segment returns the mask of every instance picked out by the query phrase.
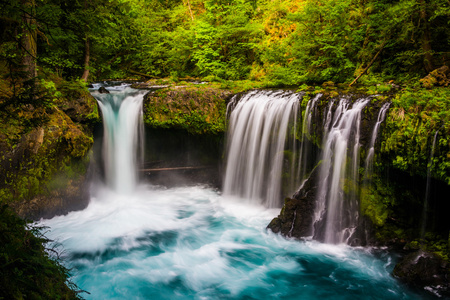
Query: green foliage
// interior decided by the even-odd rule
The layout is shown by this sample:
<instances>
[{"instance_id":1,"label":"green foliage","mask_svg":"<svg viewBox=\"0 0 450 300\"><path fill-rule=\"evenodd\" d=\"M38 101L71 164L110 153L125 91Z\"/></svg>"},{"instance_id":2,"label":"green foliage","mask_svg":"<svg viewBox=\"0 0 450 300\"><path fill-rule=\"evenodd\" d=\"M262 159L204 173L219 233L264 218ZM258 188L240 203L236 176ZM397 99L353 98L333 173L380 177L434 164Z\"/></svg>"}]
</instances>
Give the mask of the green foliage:
<instances>
[{"instance_id":1,"label":"green foliage","mask_svg":"<svg viewBox=\"0 0 450 300\"><path fill-rule=\"evenodd\" d=\"M2 204L0 207L0 298L9 299L80 299L75 290L76 286L69 281L69 271L61 265L57 258L50 258L48 252L56 250L50 248L46 248L50 241L42 233L43 228L35 227L27 225L25 221L16 216L6 205Z\"/></svg>"},{"instance_id":2,"label":"green foliage","mask_svg":"<svg viewBox=\"0 0 450 300\"><path fill-rule=\"evenodd\" d=\"M251 18L254 13L254 7L250 1L238 0L227 2L213 0L205 1L205 13L196 21L193 29L195 34L193 57L199 70L202 75L212 75L226 79L245 79L248 75L252 65L255 60L255 50L258 39L262 32L260 26L250 22Z\"/></svg>"},{"instance_id":3,"label":"green foliage","mask_svg":"<svg viewBox=\"0 0 450 300\"><path fill-rule=\"evenodd\" d=\"M332 80L337 83L350 82L371 64L366 74L361 78L374 75L379 78L378 83L394 79L398 81L421 77L448 61L450 38L448 3L443 0L358 1L316 0L234 0L226 2L221 0L159 1L118 0L70 1L43 0L35 3L35 28L31 28L37 35L37 63L41 72L50 71L67 79L79 78L85 67L84 60L88 43L90 56L89 69L93 79L124 78L137 73L157 77L213 76L220 79L233 80L252 79L274 86L288 86L305 83L319 83ZM22 1L15 0L1 3L2 12L9 17L0 20L5 30L1 33L0 60L8 65L3 74L16 72L22 63L21 40L25 26L21 13L28 9Z\"/></svg>"},{"instance_id":4,"label":"green foliage","mask_svg":"<svg viewBox=\"0 0 450 300\"><path fill-rule=\"evenodd\" d=\"M407 88L393 99L393 105L390 110L386 122L386 126L381 151L390 156L393 166L413 174L420 174L425 177L428 170L432 176L445 181L450 185L450 141L447 137L450 133L450 91L446 88L437 88L430 90L415 88ZM432 148L435 134L437 139L434 149ZM433 160L430 161L431 154L433 151Z\"/></svg>"},{"instance_id":5,"label":"green foliage","mask_svg":"<svg viewBox=\"0 0 450 300\"><path fill-rule=\"evenodd\" d=\"M387 218L393 214L393 208L397 205L396 201L395 190L391 187L383 182L381 178L375 175L371 179L370 185L365 185L361 188L360 197L360 209L363 214L364 215L370 218L374 225L378 227L382 227L385 226Z\"/></svg>"}]
</instances>

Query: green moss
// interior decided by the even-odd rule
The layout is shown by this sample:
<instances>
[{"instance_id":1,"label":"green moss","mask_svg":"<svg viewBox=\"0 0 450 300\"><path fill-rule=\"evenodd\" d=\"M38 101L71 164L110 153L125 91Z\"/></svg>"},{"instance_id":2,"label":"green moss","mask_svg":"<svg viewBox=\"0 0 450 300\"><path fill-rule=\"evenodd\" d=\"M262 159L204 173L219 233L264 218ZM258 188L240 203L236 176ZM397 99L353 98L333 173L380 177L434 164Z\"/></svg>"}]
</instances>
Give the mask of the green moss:
<instances>
[{"instance_id":1,"label":"green moss","mask_svg":"<svg viewBox=\"0 0 450 300\"><path fill-rule=\"evenodd\" d=\"M183 129L194 134L219 134L224 132L226 127L226 98L231 93L225 93L219 90L209 89L192 89L174 90L159 90L146 99L144 106L144 122L148 125L154 128L176 128Z\"/></svg>"},{"instance_id":2,"label":"green moss","mask_svg":"<svg viewBox=\"0 0 450 300\"><path fill-rule=\"evenodd\" d=\"M379 190L380 186L376 184L372 184L361 188L360 199L360 207L362 214L370 218L374 225L378 227L384 226L390 211L390 207L393 203L393 195L390 193L383 193L383 190Z\"/></svg>"},{"instance_id":3,"label":"green moss","mask_svg":"<svg viewBox=\"0 0 450 300\"><path fill-rule=\"evenodd\" d=\"M77 124L58 107L46 110L46 120L36 124L28 124L25 119L32 119L36 109L28 111L16 108L13 115L1 114L0 131L5 138L0 146L2 171L0 175L0 202L9 203L18 201L29 200L38 195L45 195L57 187L62 187L61 183L55 184L54 176L64 174L67 179L77 175L81 176L85 172L87 163L86 156L93 143L93 139L89 130L81 125ZM85 106L85 99L89 104L90 98L78 99L80 106ZM62 102L58 106L68 99L58 99ZM86 96L83 89L80 94ZM86 111L90 111L89 105Z\"/></svg>"},{"instance_id":4,"label":"green moss","mask_svg":"<svg viewBox=\"0 0 450 300\"><path fill-rule=\"evenodd\" d=\"M386 120L382 143L381 152L389 156L393 166L399 169L426 177L429 168L432 176L450 184L450 139L446 138L450 135L450 92L448 88L435 88L431 90L408 88L394 97L393 103ZM430 165L429 161L434 137L436 133L438 138L435 146L433 160Z\"/></svg>"}]
</instances>

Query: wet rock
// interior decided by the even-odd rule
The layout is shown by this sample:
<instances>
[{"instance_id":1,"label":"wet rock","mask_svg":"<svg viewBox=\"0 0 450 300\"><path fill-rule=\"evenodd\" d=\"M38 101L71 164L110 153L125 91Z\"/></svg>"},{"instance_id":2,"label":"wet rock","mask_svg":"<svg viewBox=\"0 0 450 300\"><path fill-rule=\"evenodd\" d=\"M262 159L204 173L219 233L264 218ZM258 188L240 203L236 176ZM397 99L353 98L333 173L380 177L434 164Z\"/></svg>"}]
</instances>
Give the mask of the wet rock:
<instances>
[{"instance_id":1,"label":"wet rock","mask_svg":"<svg viewBox=\"0 0 450 300\"><path fill-rule=\"evenodd\" d=\"M100 117L98 113L97 101L89 94L91 93L79 93L78 97L74 97L69 99L63 99L58 106L70 119L76 123L84 124L100 122Z\"/></svg>"},{"instance_id":2,"label":"wet rock","mask_svg":"<svg viewBox=\"0 0 450 300\"><path fill-rule=\"evenodd\" d=\"M109 94L110 92L104 87L100 87L98 90L99 93L104 94Z\"/></svg>"},{"instance_id":3,"label":"wet rock","mask_svg":"<svg viewBox=\"0 0 450 300\"><path fill-rule=\"evenodd\" d=\"M267 227L269 229L275 233L279 233L285 236L299 238L310 236L312 233L312 226L316 199L316 195L319 170L317 166L311 173L309 177L302 185L299 189L293 196L293 198L286 198L285 203L278 217L274 218Z\"/></svg>"},{"instance_id":4,"label":"wet rock","mask_svg":"<svg viewBox=\"0 0 450 300\"><path fill-rule=\"evenodd\" d=\"M405 256L395 267L393 271L393 275L408 284L416 288L424 289L440 297L450 297L450 268L449 263L442 260L442 259L431 253L426 252L422 250L420 250Z\"/></svg>"},{"instance_id":5,"label":"wet rock","mask_svg":"<svg viewBox=\"0 0 450 300\"><path fill-rule=\"evenodd\" d=\"M276 233L281 233L283 236L300 238L312 235L311 234L311 226L314 208L314 201L311 201L311 199L304 199L298 200L296 199L286 198L285 203L281 212L279 216L273 219L270 223L267 228Z\"/></svg>"}]
</instances>

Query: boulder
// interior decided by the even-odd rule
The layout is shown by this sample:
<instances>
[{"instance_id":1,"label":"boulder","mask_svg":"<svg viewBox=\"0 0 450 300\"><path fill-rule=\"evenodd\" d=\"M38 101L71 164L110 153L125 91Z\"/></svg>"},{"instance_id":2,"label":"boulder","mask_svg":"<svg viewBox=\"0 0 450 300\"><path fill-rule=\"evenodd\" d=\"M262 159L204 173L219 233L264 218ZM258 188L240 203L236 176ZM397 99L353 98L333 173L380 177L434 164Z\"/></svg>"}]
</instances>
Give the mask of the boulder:
<instances>
[{"instance_id":1,"label":"boulder","mask_svg":"<svg viewBox=\"0 0 450 300\"><path fill-rule=\"evenodd\" d=\"M98 90L99 93L104 94L109 94L110 92L104 87L100 87Z\"/></svg>"},{"instance_id":2,"label":"boulder","mask_svg":"<svg viewBox=\"0 0 450 300\"><path fill-rule=\"evenodd\" d=\"M446 262L439 257L431 253L419 250L405 256L395 267L393 271L393 275L408 284L416 288L424 289L440 297L450 297L450 267L448 262Z\"/></svg>"},{"instance_id":3,"label":"boulder","mask_svg":"<svg viewBox=\"0 0 450 300\"><path fill-rule=\"evenodd\" d=\"M420 81L425 88L431 88L434 86L445 86L445 87L449 86L450 82L450 69L449 67L444 65L444 66L434 70L431 72L425 77L421 79L420 80Z\"/></svg>"},{"instance_id":4,"label":"boulder","mask_svg":"<svg viewBox=\"0 0 450 300\"><path fill-rule=\"evenodd\" d=\"M317 166L311 173L308 179L305 180L297 192L293 196L292 198L286 198L285 203L278 217L274 218L267 227L269 229L275 233L280 233L282 236L300 238L304 237L311 236L312 232L313 219L316 200L316 195L319 169Z\"/></svg>"}]
</instances>

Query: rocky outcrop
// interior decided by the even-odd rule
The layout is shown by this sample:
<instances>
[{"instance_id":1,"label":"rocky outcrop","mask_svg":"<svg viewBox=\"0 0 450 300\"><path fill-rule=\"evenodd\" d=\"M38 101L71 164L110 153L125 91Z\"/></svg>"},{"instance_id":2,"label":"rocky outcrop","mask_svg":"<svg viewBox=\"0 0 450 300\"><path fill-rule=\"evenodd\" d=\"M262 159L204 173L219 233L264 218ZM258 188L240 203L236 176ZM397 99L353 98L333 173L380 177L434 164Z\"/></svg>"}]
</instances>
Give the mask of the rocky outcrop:
<instances>
[{"instance_id":1,"label":"rocky outcrop","mask_svg":"<svg viewBox=\"0 0 450 300\"><path fill-rule=\"evenodd\" d=\"M311 173L309 177L302 185L292 198L286 198L282 209L279 216L273 219L267 227L269 229L275 233L279 233L287 237L301 238L313 235L312 234L312 230L314 213L316 202L316 197L318 185L318 179L319 169L317 166Z\"/></svg>"},{"instance_id":2,"label":"rocky outcrop","mask_svg":"<svg viewBox=\"0 0 450 300\"><path fill-rule=\"evenodd\" d=\"M88 154L93 142L91 127L93 120L98 120L96 102L87 91L77 91L81 97L68 98L62 97L56 100L54 106L45 108L35 107L10 109L12 113L0 115L2 121L0 125L1 138L0 149L0 164L2 171L0 175L0 202L9 204L21 217L35 220L44 217L48 218L75 209L83 208L88 202L86 175L89 161ZM30 122L38 113L39 117L35 124Z\"/></svg>"},{"instance_id":3,"label":"rocky outcrop","mask_svg":"<svg viewBox=\"0 0 450 300\"><path fill-rule=\"evenodd\" d=\"M422 250L417 251L409 254L402 258L400 262L396 265L393 271L393 275L406 283L419 289L424 289L440 297L450 297L450 268L449 263L444 261L440 258L433 254Z\"/></svg>"},{"instance_id":4,"label":"rocky outcrop","mask_svg":"<svg viewBox=\"0 0 450 300\"><path fill-rule=\"evenodd\" d=\"M102 94L109 94L110 92L104 87L100 87L98 90L99 93Z\"/></svg>"}]
</instances>

